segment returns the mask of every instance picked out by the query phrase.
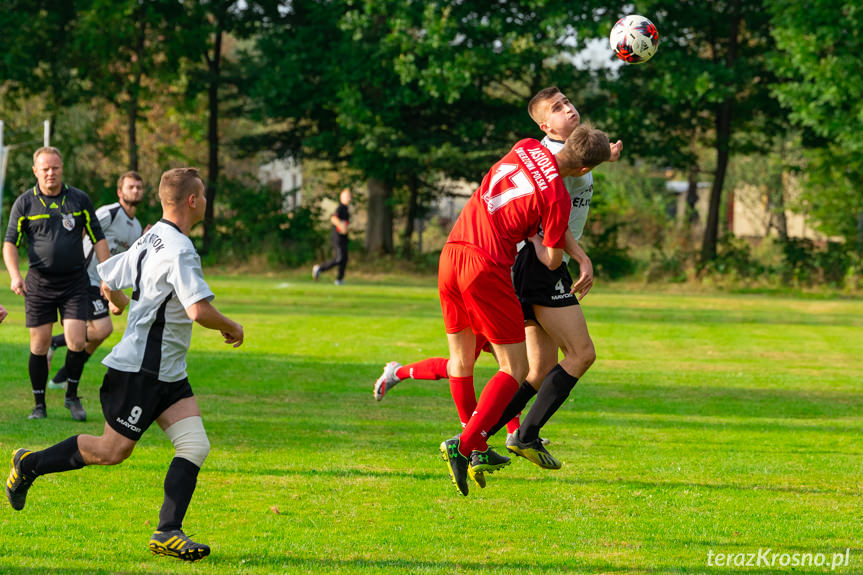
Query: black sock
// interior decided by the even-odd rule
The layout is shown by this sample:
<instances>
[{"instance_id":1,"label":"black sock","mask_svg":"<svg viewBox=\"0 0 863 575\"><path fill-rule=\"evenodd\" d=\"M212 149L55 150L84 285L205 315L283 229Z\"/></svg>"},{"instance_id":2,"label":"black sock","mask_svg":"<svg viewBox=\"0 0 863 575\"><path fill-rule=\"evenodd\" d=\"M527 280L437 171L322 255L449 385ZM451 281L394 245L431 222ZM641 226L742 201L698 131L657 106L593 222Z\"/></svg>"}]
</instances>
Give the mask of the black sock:
<instances>
[{"instance_id":1,"label":"black sock","mask_svg":"<svg viewBox=\"0 0 863 575\"><path fill-rule=\"evenodd\" d=\"M76 435L44 450L32 454L22 459L20 465L22 473L32 476L36 476L79 469L86 465L78 448L78 436Z\"/></svg>"},{"instance_id":2,"label":"black sock","mask_svg":"<svg viewBox=\"0 0 863 575\"><path fill-rule=\"evenodd\" d=\"M61 332L61 334L56 335L51 338L51 347L54 348L65 347L66 343L65 334Z\"/></svg>"},{"instance_id":3,"label":"black sock","mask_svg":"<svg viewBox=\"0 0 863 575\"><path fill-rule=\"evenodd\" d=\"M85 364L90 356L85 350L77 351L67 350L65 367L67 384L66 395L67 398L76 398L80 379Z\"/></svg>"},{"instance_id":4,"label":"black sock","mask_svg":"<svg viewBox=\"0 0 863 575\"><path fill-rule=\"evenodd\" d=\"M65 365L60 368L52 379L53 383L63 383L67 381L67 374L66 370Z\"/></svg>"},{"instance_id":5,"label":"black sock","mask_svg":"<svg viewBox=\"0 0 863 575\"><path fill-rule=\"evenodd\" d=\"M522 420L518 435L519 440L524 443L529 443L534 441L538 438L540 429L565 401L579 379L569 374L558 363L545 378L541 386L534 403L528 413Z\"/></svg>"},{"instance_id":6,"label":"black sock","mask_svg":"<svg viewBox=\"0 0 863 575\"><path fill-rule=\"evenodd\" d=\"M537 393L535 389L526 381L522 383L510 402L507 406L498 422L489 430L488 435L490 437L497 433L501 429L511 420L524 409L530 399L534 397Z\"/></svg>"},{"instance_id":7,"label":"black sock","mask_svg":"<svg viewBox=\"0 0 863 575\"><path fill-rule=\"evenodd\" d=\"M31 352L29 359L29 373L33 395L36 405L45 405L45 392L48 376L47 355L36 355Z\"/></svg>"},{"instance_id":8,"label":"black sock","mask_svg":"<svg viewBox=\"0 0 863 575\"><path fill-rule=\"evenodd\" d=\"M183 458L174 457L166 475L164 485L164 500L160 510L158 531L168 531L181 529L182 523L196 486L197 477L200 468L193 463Z\"/></svg>"}]
</instances>

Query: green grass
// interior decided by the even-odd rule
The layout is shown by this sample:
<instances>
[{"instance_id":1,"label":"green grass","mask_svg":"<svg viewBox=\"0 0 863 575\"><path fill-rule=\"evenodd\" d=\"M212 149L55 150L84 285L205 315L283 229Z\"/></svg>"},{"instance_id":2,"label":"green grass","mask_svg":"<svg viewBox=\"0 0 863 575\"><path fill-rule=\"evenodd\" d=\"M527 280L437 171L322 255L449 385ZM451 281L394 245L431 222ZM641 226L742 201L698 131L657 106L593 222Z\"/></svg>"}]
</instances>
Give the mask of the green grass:
<instances>
[{"instance_id":1,"label":"green grass","mask_svg":"<svg viewBox=\"0 0 863 575\"><path fill-rule=\"evenodd\" d=\"M222 344L216 333L196 328L189 360L191 381L201 404L212 447L186 520L186 531L212 546L212 556L194 566L149 555L145 544L157 521L164 476L173 448L155 425L145 436L130 459L117 468L91 468L39 478L22 513L0 507L0 573L497 573L530 574L587 573L635 574L792 572L790 567L708 567L708 553L752 553L766 547L782 553L835 553L850 548L850 565L839 572L863 573L860 515L863 479L863 301L809 300L748 295L692 295L612 292L597 285L583 306L599 358L545 430L551 452L567 463L560 472L543 471L522 459L490 477L488 488L459 497L438 454L437 444L457 431L457 418L445 382L406 382L377 404L370 391L386 360L408 362L445 353L446 345L434 281L390 276L380 282L360 278L342 287L310 283L305 274L270 277L210 277L218 307L245 325L246 345L236 350ZM12 314L0 328L0 455L22 446L39 450L76 433L99 434L103 424L98 404L98 388L104 369L96 360L89 363L81 386L90 421L76 424L61 406L62 392L48 392L49 419L37 422L25 420L31 404L27 374L27 341L21 300L4 288L0 300ZM484 356L477 370L478 386L493 373L493 362ZM795 573L830 573L829 566L796 568Z\"/></svg>"}]
</instances>

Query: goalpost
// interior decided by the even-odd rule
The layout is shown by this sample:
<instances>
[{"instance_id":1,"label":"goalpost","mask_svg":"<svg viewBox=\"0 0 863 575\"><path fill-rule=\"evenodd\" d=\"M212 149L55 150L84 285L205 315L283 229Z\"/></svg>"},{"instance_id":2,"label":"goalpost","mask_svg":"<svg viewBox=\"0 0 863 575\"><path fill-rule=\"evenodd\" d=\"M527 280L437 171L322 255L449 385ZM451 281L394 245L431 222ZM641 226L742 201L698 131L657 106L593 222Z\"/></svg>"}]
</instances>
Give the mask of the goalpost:
<instances>
[{"instance_id":1,"label":"goalpost","mask_svg":"<svg viewBox=\"0 0 863 575\"><path fill-rule=\"evenodd\" d=\"M2 209L3 205L3 196L9 151L12 147L4 145L4 123L0 119L0 235L4 229L2 223L3 213ZM46 119L43 123L43 146L50 146L50 121Z\"/></svg>"}]
</instances>

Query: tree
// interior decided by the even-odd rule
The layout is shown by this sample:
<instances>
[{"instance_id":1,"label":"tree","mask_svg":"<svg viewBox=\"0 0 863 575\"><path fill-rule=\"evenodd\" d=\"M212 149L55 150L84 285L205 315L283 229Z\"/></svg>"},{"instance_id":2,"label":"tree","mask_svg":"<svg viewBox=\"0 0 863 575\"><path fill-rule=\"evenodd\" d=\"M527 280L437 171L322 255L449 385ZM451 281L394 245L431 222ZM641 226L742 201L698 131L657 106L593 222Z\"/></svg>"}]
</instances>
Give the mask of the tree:
<instances>
[{"instance_id":1,"label":"tree","mask_svg":"<svg viewBox=\"0 0 863 575\"><path fill-rule=\"evenodd\" d=\"M761 150L770 140L749 137L752 132L778 132L782 130L784 117L769 89L774 77L769 57L774 48L769 32L769 15L762 0L730 0L688 1L655 0L637 6L642 13L651 15L662 36L658 54L647 64L622 66L618 73L600 79L602 90L593 101L599 109L615 120L612 124L624 141L627 156L648 158L686 171L695 184L697 173L706 171L698 164L696 151L699 146L709 146L715 151L715 169L701 251L702 263L715 258L719 225L719 209L731 154ZM604 94L605 90L613 96L609 99Z\"/></svg>"},{"instance_id":2,"label":"tree","mask_svg":"<svg viewBox=\"0 0 863 575\"><path fill-rule=\"evenodd\" d=\"M829 234L844 236L849 244L855 245L859 257L863 257L863 145L859 134L863 133L863 65L860 58L863 42L860 30L863 25L863 8L858 2L849 0L808 2L802 5L788 0L769 0L773 23L773 32L777 45L784 53L774 62L783 81L773 87L780 102L790 111L790 120L804 129L803 145L808 149L807 184L806 198L812 214L818 219L822 230Z\"/></svg>"},{"instance_id":3,"label":"tree","mask_svg":"<svg viewBox=\"0 0 863 575\"><path fill-rule=\"evenodd\" d=\"M183 8L177 0L94 0L82 11L75 33L75 43L82 62L88 63L79 67L79 75L88 82L88 91L96 98L101 98L124 111L126 116L127 164L129 170L139 171L139 153L137 126L142 109L153 95L152 89L171 84L179 77L180 70L176 60L182 53L174 39L183 38L179 24Z\"/></svg>"},{"instance_id":4,"label":"tree","mask_svg":"<svg viewBox=\"0 0 863 575\"><path fill-rule=\"evenodd\" d=\"M534 2L502 2L491 0L467 2L372 0L358 3L346 0L300 0L271 28L265 31L257 45L257 80L249 92L260 104L260 117L273 122L274 128L262 137L247 139L246 146L267 146L282 154L298 154L327 160L338 169L367 180L369 216L366 239L370 252L393 252L392 223L395 190L407 189L408 221L415 213L421 191L433 186L435 176L466 177L476 182L493 162L521 137L538 135L526 112L526 102L536 90L551 83L552 69L563 70L561 77L571 78L574 68L567 62L549 60L562 48L560 43L574 23L590 19L591 3L576 6L570 2L551 1L538 8ZM327 50L308 49L317 45L326 38Z\"/></svg>"}]
</instances>

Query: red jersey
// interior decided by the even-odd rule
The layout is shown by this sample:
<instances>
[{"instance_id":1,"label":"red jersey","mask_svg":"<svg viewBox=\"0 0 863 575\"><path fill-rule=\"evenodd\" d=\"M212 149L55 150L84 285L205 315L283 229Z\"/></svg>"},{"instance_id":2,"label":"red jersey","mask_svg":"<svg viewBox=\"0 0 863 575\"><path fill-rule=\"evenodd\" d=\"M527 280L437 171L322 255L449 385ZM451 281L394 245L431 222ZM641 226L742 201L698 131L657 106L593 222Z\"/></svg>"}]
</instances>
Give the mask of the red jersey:
<instances>
[{"instance_id":1,"label":"red jersey","mask_svg":"<svg viewBox=\"0 0 863 575\"><path fill-rule=\"evenodd\" d=\"M494 261L509 267L514 263L518 243L537 233L541 223L544 234L542 244L548 247L563 249L570 211L570 198L559 172L556 160L552 153L535 139L525 139L518 142L507 155L493 166L465 206L446 242L471 245Z\"/></svg>"}]
</instances>

